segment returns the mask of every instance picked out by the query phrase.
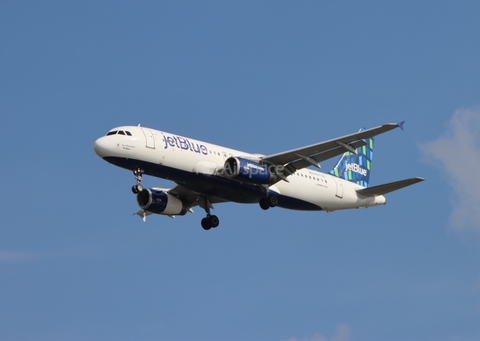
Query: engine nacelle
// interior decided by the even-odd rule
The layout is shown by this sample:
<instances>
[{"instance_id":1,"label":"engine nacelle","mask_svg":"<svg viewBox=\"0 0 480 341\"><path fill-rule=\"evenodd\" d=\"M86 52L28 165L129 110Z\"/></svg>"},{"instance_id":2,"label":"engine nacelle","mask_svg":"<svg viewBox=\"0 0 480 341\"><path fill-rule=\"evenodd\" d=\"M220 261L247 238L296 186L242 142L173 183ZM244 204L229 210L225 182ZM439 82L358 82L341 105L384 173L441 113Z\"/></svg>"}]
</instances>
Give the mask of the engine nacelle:
<instances>
[{"instance_id":1,"label":"engine nacelle","mask_svg":"<svg viewBox=\"0 0 480 341\"><path fill-rule=\"evenodd\" d=\"M158 190L153 188L145 188L137 194L137 202L141 209L150 212L158 214L169 215L184 215L187 211L182 201L176 197L162 190Z\"/></svg>"},{"instance_id":2,"label":"engine nacelle","mask_svg":"<svg viewBox=\"0 0 480 341\"><path fill-rule=\"evenodd\" d=\"M250 183L255 184L271 184L275 182L276 176L269 168L270 167L244 158L231 156L227 159L224 164L223 173L227 178L234 179L238 181Z\"/></svg>"}]
</instances>

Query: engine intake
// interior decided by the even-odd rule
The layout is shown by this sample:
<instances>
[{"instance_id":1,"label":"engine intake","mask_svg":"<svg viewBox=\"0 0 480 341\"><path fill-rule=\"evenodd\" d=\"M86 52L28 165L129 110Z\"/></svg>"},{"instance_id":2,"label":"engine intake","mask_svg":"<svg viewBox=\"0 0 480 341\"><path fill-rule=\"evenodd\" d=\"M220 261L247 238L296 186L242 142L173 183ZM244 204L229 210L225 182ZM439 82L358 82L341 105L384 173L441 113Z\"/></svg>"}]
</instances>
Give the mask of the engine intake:
<instances>
[{"instance_id":1,"label":"engine intake","mask_svg":"<svg viewBox=\"0 0 480 341\"><path fill-rule=\"evenodd\" d=\"M271 184L275 182L276 177L275 173L270 170L270 167L244 158L231 156L227 159L224 164L223 173L227 178L234 179L238 181L250 183L255 184Z\"/></svg>"},{"instance_id":2,"label":"engine intake","mask_svg":"<svg viewBox=\"0 0 480 341\"><path fill-rule=\"evenodd\" d=\"M164 191L151 188L145 188L137 194L137 202L141 209L150 212L158 214L169 215L184 215L187 211L182 201L176 197Z\"/></svg>"}]
</instances>

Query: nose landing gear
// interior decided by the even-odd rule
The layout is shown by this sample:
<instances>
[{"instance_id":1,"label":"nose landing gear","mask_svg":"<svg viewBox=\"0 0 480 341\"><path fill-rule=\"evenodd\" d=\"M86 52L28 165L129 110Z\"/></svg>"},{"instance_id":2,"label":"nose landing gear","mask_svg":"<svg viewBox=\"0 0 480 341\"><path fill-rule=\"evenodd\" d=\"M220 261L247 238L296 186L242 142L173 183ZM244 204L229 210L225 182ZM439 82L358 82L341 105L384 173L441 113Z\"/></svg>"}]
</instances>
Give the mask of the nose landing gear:
<instances>
[{"instance_id":1,"label":"nose landing gear","mask_svg":"<svg viewBox=\"0 0 480 341\"><path fill-rule=\"evenodd\" d=\"M135 195L143 190L143 186L141 184L142 179L143 171L141 168L137 168L133 170L137 183L136 185L132 186L132 191Z\"/></svg>"}]
</instances>

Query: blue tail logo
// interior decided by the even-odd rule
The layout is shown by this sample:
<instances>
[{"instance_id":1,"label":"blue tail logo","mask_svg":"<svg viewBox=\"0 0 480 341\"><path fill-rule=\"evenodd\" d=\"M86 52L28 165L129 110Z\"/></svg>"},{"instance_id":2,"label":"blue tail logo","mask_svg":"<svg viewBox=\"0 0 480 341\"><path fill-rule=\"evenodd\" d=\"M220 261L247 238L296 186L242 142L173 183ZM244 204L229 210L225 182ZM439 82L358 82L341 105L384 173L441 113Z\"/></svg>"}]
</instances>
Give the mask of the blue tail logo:
<instances>
[{"instance_id":1,"label":"blue tail logo","mask_svg":"<svg viewBox=\"0 0 480 341\"><path fill-rule=\"evenodd\" d=\"M336 165L329 173L335 176L368 188L373 155L374 138L365 139L366 145L356 149L356 154L348 151L344 153ZM363 127L360 131L364 130Z\"/></svg>"}]
</instances>

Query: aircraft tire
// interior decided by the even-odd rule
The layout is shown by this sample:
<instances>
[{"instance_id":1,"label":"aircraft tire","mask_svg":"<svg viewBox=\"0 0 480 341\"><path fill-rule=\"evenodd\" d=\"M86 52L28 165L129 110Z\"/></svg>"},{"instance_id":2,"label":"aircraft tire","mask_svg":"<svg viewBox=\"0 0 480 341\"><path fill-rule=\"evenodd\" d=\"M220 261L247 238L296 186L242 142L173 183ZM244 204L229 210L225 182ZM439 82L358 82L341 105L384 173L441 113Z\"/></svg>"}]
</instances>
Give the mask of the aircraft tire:
<instances>
[{"instance_id":1,"label":"aircraft tire","mask_svg":"<svg viewBox=\"0 0 480 341\"><path fill-rule=\"evenodd\" d=\"M266 198L261 198L259 202L260 207L264 210L268 210L270 207L269 203L268 203Z\"/></svg>"},{"instance_id":2,"label":"aircraft tire","mask_svg":"<svg viewBox=\"0 0 480 341\"><path fill-rule=\"evenodd\" d=\"M201 221L201 225L204 230L210 230L211 227L209 222L208 218L203 218Z\"/></svg>"},{"instance_id":3,"label":"aircraft tire","mask_svg":"<svg viewBox=\"0 0 480 341\"><path fill-rule=\"evenodd\" d=\"M267 200L269 207L276 207L278 204L278 198L276 196L270 195L267 198Z\"/></svg>"},{"instance_id":4,"label":"aircraft tire","mask_svg":"<svg viewBox=\"0 0 480 341\"><path fill-rule=\"evenodd\" d=\"M207 218L210 226L213 228L217 228L215 227L219 226L219 220L217 216L213 215Z\"/></svg>"}]
</instances>

